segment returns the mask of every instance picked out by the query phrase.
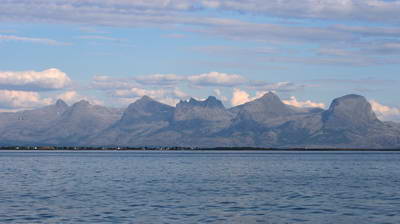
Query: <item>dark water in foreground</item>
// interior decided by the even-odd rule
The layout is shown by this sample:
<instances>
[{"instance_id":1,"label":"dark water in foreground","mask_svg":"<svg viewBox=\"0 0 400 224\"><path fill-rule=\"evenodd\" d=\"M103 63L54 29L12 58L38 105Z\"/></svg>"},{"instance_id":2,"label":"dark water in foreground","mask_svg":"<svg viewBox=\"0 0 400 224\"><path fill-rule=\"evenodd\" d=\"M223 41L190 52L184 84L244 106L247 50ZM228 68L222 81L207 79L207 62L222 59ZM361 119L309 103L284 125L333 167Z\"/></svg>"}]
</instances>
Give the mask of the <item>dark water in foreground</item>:
<instances>
[{"instance_id":1,"label":"dark water in foreground","mask_svg":"<svg viewBox=\"0 0 400 224\"><path fill-rule=\"evenodd\" d=\"M222 152L10 152L0 151L0 223L186 223L342 223L400 223L400 153L392 152Z\"/></svg>"}]
</instances>

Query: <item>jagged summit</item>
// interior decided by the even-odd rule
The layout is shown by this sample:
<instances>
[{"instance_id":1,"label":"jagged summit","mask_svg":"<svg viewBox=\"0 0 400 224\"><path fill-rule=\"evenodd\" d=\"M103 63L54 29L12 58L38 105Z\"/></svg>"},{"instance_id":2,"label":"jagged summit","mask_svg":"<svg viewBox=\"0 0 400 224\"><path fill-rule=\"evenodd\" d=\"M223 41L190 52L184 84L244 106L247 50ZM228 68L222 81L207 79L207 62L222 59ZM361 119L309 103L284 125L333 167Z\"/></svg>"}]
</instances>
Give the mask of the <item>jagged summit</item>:
<instances>
[{"instance_id":1,"label":"jagged summit","mask_svg":"<svg viewBox=\"0 0 400 224\"><path fill-rule=\"evenodd\" d=\"M219 100L214 96L209 96L204 102L206 107L224 107L221 101Z\"/></svg>"},{"instance_id":2,"label":"jagged summit","mask_svg":"<svg viewBox=\"0 0 400 224\"><path fill-rule=\"evenodd\" d=\"M214 120L223 120L230 119L228 112L220 100L213 96L209 96L206 100L200 101L192 98L188 101L182 101L177 104L174 115L175 120L179 121L186 120Z\"/></svg>"},{"instance_id":3,"label":"jagged summit","mask_svg":"<svg viewBox=\"0 0 400 224\"><path fill-rule=\"evenodd\" d=\"M64 100L60 99L58 99L55 104L57 107L68 107L68 106Z\"/></svg>"},{"instance_id":4,"label":"jagged summit","mask_svg":"<svg viewBox=\"0 0 400 224\"><path fill-rule=\"evenodd\" d=\"M209 108L215 107L224 108L224 106L220 100L219 100L214 96L209 96L206 100L200 101L202 100L197 100L193 98L190 98L189 101L180 101L177 106L178 107L185 106L206 107L211 107Z\"/></svg>"},{"instance_id":5,"label":"jagged summit","mask_svg":"<svg viewBox=\"0 0 400 224\"><path fill-rule=\"evenodd\" d=\"M259 98L262 99L268 99L279 100L280 101L279 95L278 97L274 92L270 91L269 91L267 92L261 97Z\"/></svg>"}]
</instances>

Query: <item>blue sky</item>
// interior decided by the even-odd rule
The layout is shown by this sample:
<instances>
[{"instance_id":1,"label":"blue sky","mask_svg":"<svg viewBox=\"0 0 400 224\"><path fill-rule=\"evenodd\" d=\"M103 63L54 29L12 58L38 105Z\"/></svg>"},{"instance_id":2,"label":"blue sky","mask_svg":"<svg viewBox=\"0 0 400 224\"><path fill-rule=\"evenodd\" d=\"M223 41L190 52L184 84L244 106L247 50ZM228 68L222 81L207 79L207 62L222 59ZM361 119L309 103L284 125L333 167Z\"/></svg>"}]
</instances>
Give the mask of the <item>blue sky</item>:
<instances>
[{"instance_id":1,"label":"blue sky","mask_svg":"<svg viewBox=\"0 0 400 224\"><path fill-rule=\"evenodd\" d=\"M59 97L70 103L85 99L95 103L118 107L123 107L144 95L148 95L158 100L172 105L191 96L201 99L214 94L228 107L249 101L268 91L275 91L286 103L296 106L317 106L328 107L331 100L342 95L354 93L366 96L379 116L387 120L399 120L400 108L399 94L400 48L400 1L365 0L199 0L22 0L0 0L0 110L10 111L34 108L53 103Z\"/></svg>"}]
</instances>

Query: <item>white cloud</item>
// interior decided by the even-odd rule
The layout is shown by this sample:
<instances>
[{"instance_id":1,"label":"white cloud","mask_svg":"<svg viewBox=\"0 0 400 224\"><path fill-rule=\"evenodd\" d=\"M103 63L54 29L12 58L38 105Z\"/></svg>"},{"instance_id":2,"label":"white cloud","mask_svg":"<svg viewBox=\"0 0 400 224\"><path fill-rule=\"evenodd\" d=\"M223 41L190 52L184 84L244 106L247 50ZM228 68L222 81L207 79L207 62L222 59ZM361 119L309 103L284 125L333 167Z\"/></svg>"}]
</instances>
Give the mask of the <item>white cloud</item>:
<instances>
[{"instance_id":1,"label":"white cloud","mask_svg":"<svg viewBox=\"0 0 400 224\"><path fill-rule=\"evenodd\" d=\"M250 95L245 91L238 89L234 89L233 95L231 101L231 105L234 106L240 105L248 102L251 101Z\"/></svg>"},{"instance_id":2,"label":"white cloud","mask_svg":"<svg viewBox=\"0 0 400 224\"><path fill-rule=\"evenodd\" d=\"M33 90L37 91L46 90L53 90L62 89L66 87L71 83L71 79L63 72L58 69L52 68L40 72L34 71L23 71L19 72L13 71L6 71L0 72L0 89L21 90Z\"/></svg>"},{"instance_id":3,"label":"white cloud","mask_svg":"<svg viewBox=\"0 0 400 224\"><path fill-rule=\"evenodd\" d=\"M28 42L41 44L52 45L70 45L70 43L67 43L54 40L46 38L39 38L25 37L10 35L0 35L0 41L15 41Z\"/></svg>"},{"instance_id":4,"label":"white cloud","mask_svg":"<svg viewBox=\"0 0 400 224\"><path fill-rule=\"evenodd\" d=\"M187 79L192 85L201 86L224 86L228 87L246 84L247 80L247 79L240 75L234 74L230 74L215 72L209 72L211 73L207 73L198 75L189 76Z\"/></svg>"},{"instance_id":5,"label":"white cloud","mask_svg":"<svg viewBox=\"0 0 400 224\"><path fill-rule=\"evenodd\" d=\"M283 104L284 103L288 105L301 108L314 107L325 108L325 104L323 103L314 102L310 100L302 101L296 100L298 99L294 96L291 96L289 100L283 100Z\"/></svg>"},{"instance_id":6,"label":"white cloud","mask_svg":"<svg viewBox=\"0 0 400 224\"><path fill-rule=\"evenodd\" d=\"M371 100L370 103L374 112L375 112L379 119L383 120L384 121L400 121L400 110L399 108L391 107L383 105L378 102L374 100Z\"/></svg>"},{"instance_id":7,"label":"white cloud","mask_svg":"<svg viewBox=\"0 0 400 224\"><path fill-rule=\"evenodd\" d=\"M40 93L27 91L4 90L0 90L0 108L5 109L14 109L18 110L23 109L29 109L42 106L48 105L52 103L52 99L48 98L41 98L39 94Z\"/></svg>"}]
</instances>

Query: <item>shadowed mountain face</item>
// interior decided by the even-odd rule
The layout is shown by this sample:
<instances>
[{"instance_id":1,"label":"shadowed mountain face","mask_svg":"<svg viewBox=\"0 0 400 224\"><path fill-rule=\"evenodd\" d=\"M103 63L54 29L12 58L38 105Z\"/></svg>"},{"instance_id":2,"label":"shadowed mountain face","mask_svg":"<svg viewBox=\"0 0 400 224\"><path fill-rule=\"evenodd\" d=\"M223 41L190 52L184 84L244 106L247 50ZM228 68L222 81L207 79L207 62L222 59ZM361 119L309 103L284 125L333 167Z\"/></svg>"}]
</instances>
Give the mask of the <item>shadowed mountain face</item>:
<instances>
[{"instance_id":1,"label":"shadowed mountain face","mask_svg":"<svg viewBox=\"0 0 400 224\"><path fill-rule=\"evenodd\" d=\"M230 114L225 108L221 102L212 96L203 101L199 101L192 98L188 101L182 101L177 104L174 114L174 120L177 121L197 120L216 121L225 120L230 119Z\"/></svg>"},{"instance_id":2,"label":"shadowed mountain face","mask_svg":"<svg viewBox=\"0 0 400 224\"><path fill-rule=\"evenodd\" d=\"M145 96L139 100L129 106L125 111L121 119L117 125L128 129L135 129L135 126L142 124L148 124L155 123L159 124L165 122L167 122L171 120L174 112L174 108L170 106L155 101L149 97Z\"/></svg>"},{"instance_id":3,"label":"shadowed mountain face","mask_svg":"<svg viewBox=\"0 0 400 224\"><path fill-rule=\"evenodd\" d=\"M209 147L311 147L394 148L400 148L400 125L392 122L383 122L377 119L368 102L364 97L356 95L348 95L335 99L327 110L315 108L294 108L283 103L278 96L272 93L267 93L259 99L228 109L216 97L210 97L203 101L192 99L178 103L175 108L156 101L146 96L128 106L125 110L114 109L101 106L93 105L86 101L81 101L71 106L60 100L53 105L34 110L11 113L0 113L0 138L3 145L50 145L103 146L176 146Z\"/></svg>"}]
</instances>

